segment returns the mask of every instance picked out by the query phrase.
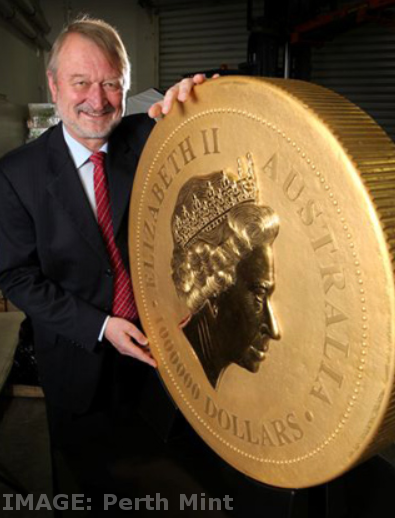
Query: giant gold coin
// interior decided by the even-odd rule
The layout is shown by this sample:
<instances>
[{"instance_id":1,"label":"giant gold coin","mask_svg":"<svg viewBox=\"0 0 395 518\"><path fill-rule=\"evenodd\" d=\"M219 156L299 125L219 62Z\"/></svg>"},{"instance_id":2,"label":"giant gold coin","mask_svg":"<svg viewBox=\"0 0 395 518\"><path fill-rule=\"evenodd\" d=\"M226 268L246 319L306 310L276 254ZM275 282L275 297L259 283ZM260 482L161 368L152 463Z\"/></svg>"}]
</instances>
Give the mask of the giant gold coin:
<instances>
[{"instance_id":1,"label":"giant gold coin","mask_svg":"<svg viewBox=\"0 0 395 518\"><path fill-rule=\"evenodd\" d=\"M214 80L196 88L196 95L157 124L143 152L133 190L130 218L130 251L133 282L140 316L163 380L181 411L201 437L229 464L261 482L282 487L307 487L335 478L388 443L394 436L394 299L393 250L395 243L395 149L386 134L361 110L333 92L311 84L293 81L233 77Z\"/></svg>"}]
</instances>

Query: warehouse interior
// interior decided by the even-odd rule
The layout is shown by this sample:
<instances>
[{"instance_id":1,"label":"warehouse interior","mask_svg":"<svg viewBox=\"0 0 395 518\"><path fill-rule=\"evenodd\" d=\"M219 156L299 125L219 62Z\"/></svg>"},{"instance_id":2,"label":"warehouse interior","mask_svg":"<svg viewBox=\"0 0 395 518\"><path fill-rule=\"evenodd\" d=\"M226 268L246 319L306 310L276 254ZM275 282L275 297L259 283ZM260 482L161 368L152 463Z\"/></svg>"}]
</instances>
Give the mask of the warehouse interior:
<instances>
[{"instance_id":1,"label":"warehouse interior","mask_svg":"<svg viewBox=\"0 0 395 518\"><path fill-rule=\"evenodd\" d=\"M101 2L80 1L38 2L13 2L3 0L0 5L0 23L2 50L0 65L5 72L0 76L0 89L3 111L15 112L14 123L22 117L15 114L29 103L49 102L49 98L45 77L45 61L53 39L67 21L80 14L87 13L104 18L117 27L124 39L132 64L132 82L129 96L153 88L164 91L182 77L197 71L231 73L284 77L309 80L335 90L363 108L393 137L394 131L392 91L394 87L392 64L394 40L393 22L394 9L391 1L360 2L356 1L294 0L273 3L262 0L194 1L146 0L127 2L115 0L110 9ZM12 132L1 129L1 154L11 147ZM29 10L40 14L29 18ZM23 69L24 81L18 80Z\"/></svg>"},{"instance_id":2,"label":"warehouse interior","mask_svg":"<svg viewBox=\"0 0 395 518\"><path fill-rule=\"evenodd\" d=\"M0 0L0 157L34 137L28 122L34 112L34 105L51 103L45 71L51 45L63 26L82 13L104 19L118 29L125 43L132 65L129 98L154 90L161 94L177 82L196 73L257 76L299 79L327 87L344 96L364 110L385 130L391 139L395 140L395 0L171 0L114 0L107 2L91 0ZM213 512L216 516L245 516L337 518L385 516L385 509L394 502L391 492L395 478L395 447L391 447L345 476L342 484L330 483L308 494L303 491L297 494L256 487L235 473L203 445L177 414L177 426L184 431L165 443L154 430L159 425L146 422L136 432L139 440L154 445L152 458L145 462L137 457L119 468L128 471L133 466L140 475L150 479L150 492L158 490L158 482L152 474L168 470L170 487L182 479L185 492L210 493L219 479L224 481L221 489L225 492L229 486L245 495L242 508L235 513ZM12 326L9 318L0 319L0 358L6 367L0 366L0 489L2 495L24 490L28 493L51 494L51 465L44 402L36 369L28 322L20 326L22 316L13 303L2 296L0 315L15 314ZM3 516L51 516L51 510L6 510L5 500L0 503ZM174 454L187 433L191 446L189 464ZM4 343L12 352L12 358L1 352ZM351 496L352 505L344 501L345 487ZM208 514L196 512L193 517ZM260 501L266 497L268 505Z\"/></svg>"}]
</instances>

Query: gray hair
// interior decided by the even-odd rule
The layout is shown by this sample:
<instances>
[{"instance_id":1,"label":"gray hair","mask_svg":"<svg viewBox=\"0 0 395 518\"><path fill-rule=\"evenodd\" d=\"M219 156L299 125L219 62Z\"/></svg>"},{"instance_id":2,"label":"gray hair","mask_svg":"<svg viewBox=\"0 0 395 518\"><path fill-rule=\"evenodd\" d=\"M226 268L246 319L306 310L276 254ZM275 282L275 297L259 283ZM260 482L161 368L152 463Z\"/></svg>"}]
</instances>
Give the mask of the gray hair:
<instances>
[{"instance_id":1,"label":"gray hair","mask_svg":"<svg viewBox=\"0 0 395 518\"><path fill-rule=\"evenodd\" d=\"M64 28L55 41L50 52L47 70L56 78L58 70L58 60L60 52L67 38L71 34L79 34L95 43L101 49L108 59L117 69L121 74L123 78L123 87L125 92L130 88L130 62L124 45L119 34L114 27L102 20L84 16L75 20Z\"/></svg>"}]
</instances>

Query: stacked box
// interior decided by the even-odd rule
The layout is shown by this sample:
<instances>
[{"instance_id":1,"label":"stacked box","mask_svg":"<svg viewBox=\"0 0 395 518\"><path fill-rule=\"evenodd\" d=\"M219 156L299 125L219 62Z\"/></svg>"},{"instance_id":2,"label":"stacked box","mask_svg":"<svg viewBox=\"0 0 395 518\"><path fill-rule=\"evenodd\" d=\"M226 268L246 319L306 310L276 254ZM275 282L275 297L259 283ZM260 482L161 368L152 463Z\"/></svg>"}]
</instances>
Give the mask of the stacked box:
<instances>
[{"instance_id":1,"label":"stacked box","mask_svg":"<svg viewBox=\"0 0 395 518\"><path fill-rule=\"evenodd\" d=\"M55 125L61 120L56 113L55 105L51 103L28 103L29 113L29 118L27 122L28 128L29 129L28 140L29 141L33 140L38 137L43 133L50 127Z\"/></svg>"}]
</instances>

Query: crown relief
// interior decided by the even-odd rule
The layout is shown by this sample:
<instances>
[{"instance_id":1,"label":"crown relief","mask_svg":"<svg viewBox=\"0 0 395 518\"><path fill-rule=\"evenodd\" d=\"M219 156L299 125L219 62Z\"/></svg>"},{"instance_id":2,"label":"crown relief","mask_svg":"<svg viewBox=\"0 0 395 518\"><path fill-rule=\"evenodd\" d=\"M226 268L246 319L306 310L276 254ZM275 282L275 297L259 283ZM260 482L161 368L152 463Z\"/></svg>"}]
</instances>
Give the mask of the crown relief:
<instances>
[{"instance_id":1,"label":"crown relief","mask_svg":"<svg viewBox=\"0 0 395 518\"><path fill-rule=\"evenodd\" d=\"M181 208L180 214L176 215L173 228L175 242L182 248L187 248L200 232L206 232L210 231L221 223L226 218L229 211L238 204L246 202L252 202L256 201L258 190L256 183L253 160L251 154L247 153L246 157L247 161L247 171L244 172L242 161L238 157L237 176L232 172L223 171L221 180L219 184L215 189L210 180L206 182L205 192L200 198L194 193L189 211L185 204Z\"/></svg>"}]
</instances>

